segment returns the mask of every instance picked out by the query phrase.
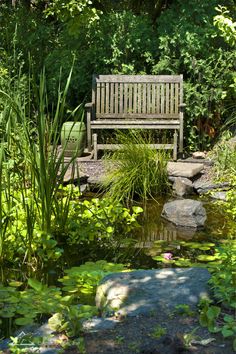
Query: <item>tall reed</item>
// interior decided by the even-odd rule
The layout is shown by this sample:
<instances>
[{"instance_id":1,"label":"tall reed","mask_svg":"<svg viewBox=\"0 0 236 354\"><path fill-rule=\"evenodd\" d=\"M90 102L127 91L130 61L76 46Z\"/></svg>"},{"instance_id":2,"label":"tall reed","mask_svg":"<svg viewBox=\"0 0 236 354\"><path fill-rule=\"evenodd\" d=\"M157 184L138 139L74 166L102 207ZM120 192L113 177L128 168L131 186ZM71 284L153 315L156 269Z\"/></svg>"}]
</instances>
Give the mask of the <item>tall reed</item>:
<instances>
[{"instance_id":1,"label":"tall reed","mask_svg":"<svg viewBox=\"0 0 236 354\"><path fill-rule=\"evenodd\" d=\"M59 190L69 166L72 166L72 172L76 159L76 153L65 165L64 160L64 151L66 147L59 151L58 147L59 143L61 126L65 118L66 110L66 98L72 74L71 70L64 88L58 87L58 98L54 109L48 105L45 71L41 74L38 89L31 85L31 77L29 77L29 86L24 95L20 95L0 90L0 94L5 104L1 113L1 119L2 125L7 127L6 131L2 130L1 136L3 143L2 154L6 152L9 160L13 161L13 168L5 167L10 177L9 185L13 195L17 188L17 198L24 210L25 216L25 228L24 237L19 231L19 236L24 245L25 253L23 261L31 265L36 252L39 233L35 232L35 228L40 229L42 233L41 242L45 237L45 244L43 248L49 247L50 253L52 253L50 249L57 243L53 241L53 227L57 224L61 224L63 215L63 221L66 222L69 211L68 205L71 197L70 192L66 196L66 203L61 203ZM0 165L0 175L4 172L1 154ZM32 109L32 94L36 99L35 109ZM0 184L2 192L6 193L6 185ZM80 107L80 105L70 114L74 115ZM2 210L3 201L1 197L0 202L0 210Z\"/></svg>"}]
</instances>

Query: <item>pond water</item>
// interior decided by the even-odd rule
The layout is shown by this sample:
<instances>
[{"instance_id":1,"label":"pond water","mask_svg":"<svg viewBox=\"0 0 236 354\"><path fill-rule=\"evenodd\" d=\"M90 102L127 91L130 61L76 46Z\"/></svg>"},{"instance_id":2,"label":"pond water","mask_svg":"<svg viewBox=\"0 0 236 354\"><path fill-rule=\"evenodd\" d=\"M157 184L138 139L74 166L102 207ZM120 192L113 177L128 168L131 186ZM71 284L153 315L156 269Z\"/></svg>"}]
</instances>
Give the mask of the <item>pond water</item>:
<instances>
[{"instance_id":1,"label":"pond water","mask_svg":"<svg viewBox=\"0 0 236 354\"><path fill-rule=\"evenodd\" d=\"M188 251L179 244L184 241L185 243L198 242L202 243L207 242L211 242L216 243L223 239L227 239L228 230L228 226L223 213L222 209L215 201L207 199L201 199L207 212L207 218L204 229L196 230L184 228L179 228L163 219L161 214L164 203L170 200L170 198L160 198L157 200L149 200L143 208L144 212L139 220L140 227L134 230L129 240L121 240L120 244L116 244L112 247L105 244L91 244L84 248L79 247L67 250L65 256L67 267L78 265L86 261L95 261L99 259L105 259L112 262L127 263L132 267L137 268L156 268L161 266L152 257L161 253L159 245L163 244L163 252L169 251L180 254L180 248L182 257L187 253L189 258L189 249ZM190 251L194 254L195 250Z\"/></svg>"}]
</instances>

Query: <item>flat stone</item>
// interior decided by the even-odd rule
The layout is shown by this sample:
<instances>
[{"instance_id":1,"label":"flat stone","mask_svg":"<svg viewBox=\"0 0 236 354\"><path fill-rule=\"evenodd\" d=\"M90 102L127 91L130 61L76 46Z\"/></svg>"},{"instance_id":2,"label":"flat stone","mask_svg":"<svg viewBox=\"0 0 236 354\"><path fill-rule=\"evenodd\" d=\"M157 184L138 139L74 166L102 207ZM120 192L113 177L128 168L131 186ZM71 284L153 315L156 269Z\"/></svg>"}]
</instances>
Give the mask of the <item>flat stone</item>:
<instances>
[{"instance_id":1,"label":"flat stone","mask_svg":"<svg viewBox=\"0 0 236 354\"><path fill-rule=\"evenodd\" d=\"M195 181L193 184L194 189L196 190L198 194L202 194L206 193L211 190L218 189L223 189L228 190L230 187L230 183L228 182L217 183L213 183L208 181L202 182L204 181Z\"/></svg>"},{"instance_id":2,"label":"flat stone","mask_svg":"<svg viewBox=\"0 0 236 354\"><path fill-rule=\"evenodd\" d=\"M214 164L213 160L211 160L211 159L207 157L203 159L200 159L200 163L198 158L188 157L189 158L182 159L178 159L177 162L189 163L193 163L197 164L201 163L205 165L206 166L213 166Z\"/></svg>"},{"instance_id":3,"label":"flat stone","mask_svg":"<svg viewBox=\"0 0 236 354\"><path fill-rule=\"evenodd\" d=\"M176 177L173 186L173 190L174 190L176 195L182 197L189 195L194 194L194 190L192 181L187 178L181 177Z\"/></svg>"},{"instance_id":4,"label":"flat stone","mask_svg":"<svg viewBox=\"0 0 236 354\"><path fill-rule=\"evenodd\" d=\"M192 157L195 159L205 159L206 155L206 153L201 151L197 151L192 153Z\"/></svg>"},{"instance_id":5,"label":"flat stone","mask_svg":"<svg viewBox=\"0 0 236 354\"><path fill-rule=\"evenodd\" d=\"M82 323L83 330L87 332L96 332L102 330L109 330L114 328L119 321L113 318L102 318L94 317L94 318L87 320Z\"/></svg>"},{"instance_id":6,"label":"flat stone","mask_svg":"<svg viewBox=\"0 0 236 354\"><path fill-rule=\"evenodd\" d=\"M226 191L217 191L219 192L215 192L211 194L211 197L214 199L225 201L226 201L227 193Z\"/></svg>"},{"instance_id":7,"label":"flat stone","mask_svg":"<svg viewBox=\"0 0 236 354\"><path fill-rule=\"evenodd\" d=\"M161 216L167 220L178 226L190 228L195 228L197 229L203 227L206 219L206 211L203 206L202 202L194 200L188 199L184 199L182 200L177 200L165 203L162 212Z\"/></svg>"},{"instance_id":8,"label":"flat stone","mask_svg":"<svg viewBox=\"0 0 236 354\"><path fill-rule=\"evenodd\" d=\"M204 168L204 164L199 163L195 163L175 162L168 162L167 167L167 169L168 175L178 177L182 177L191 178L195 176L201 172Z\"/></svg>"},{"instance_id":9,"label":"flat stone","mask_svg":"<svg viewBox=\"0 0 236 354\"><path fill-rule=\"evenodd\" d=\"M96 305L103 313L109 311L115 311L121 316L136 316L142 314L158 313L160 312L168 313L174 309L176 305L183 304L189 305L191 308L195 308L201 298L209 298L209 291L207 283L210 278L210 274L207 269L199 268L165 268L167 269L149 270L140 270L131 272L115 273L109 275L105 277L97 288L96 299Z\"/></svg>"}]
</instances>

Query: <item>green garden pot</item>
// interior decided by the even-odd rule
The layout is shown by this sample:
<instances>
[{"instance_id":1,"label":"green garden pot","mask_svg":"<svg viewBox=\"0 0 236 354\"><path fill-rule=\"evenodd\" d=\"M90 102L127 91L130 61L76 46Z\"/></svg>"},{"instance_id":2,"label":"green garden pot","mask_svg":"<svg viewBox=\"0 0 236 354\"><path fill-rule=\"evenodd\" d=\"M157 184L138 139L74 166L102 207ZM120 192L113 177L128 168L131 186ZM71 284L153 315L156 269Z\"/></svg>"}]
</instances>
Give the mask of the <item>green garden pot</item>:
<instances>
[{"instance_id":1,"label":"green garden pot","mask_svg":"<svg viewBox=\"0 0 236 354\"><path fill-rule=\"evenodd\" d=\"M86 137L86 127L84 123L82 122L76 122L78 123L70 122L65 122L62 127L61 134L61 142L62 146L65 150L64 151L65 156L69 156L70 157L75 155L79 157L82 155L85 147Z\"/></svg>"}]
</instances>

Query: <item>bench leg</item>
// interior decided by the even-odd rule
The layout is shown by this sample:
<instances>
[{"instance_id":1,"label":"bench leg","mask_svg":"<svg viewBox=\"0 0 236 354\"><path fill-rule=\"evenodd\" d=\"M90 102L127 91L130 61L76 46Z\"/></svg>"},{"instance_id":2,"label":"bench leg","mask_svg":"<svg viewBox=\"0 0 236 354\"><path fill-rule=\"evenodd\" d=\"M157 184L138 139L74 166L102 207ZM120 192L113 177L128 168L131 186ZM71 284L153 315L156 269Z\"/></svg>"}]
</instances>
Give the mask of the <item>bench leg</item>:
<instances>
[{"instance_id":1,"label":"bench leg","mask_svg":"<svg viewBox=\"0 0 236 354\"><path fill-rule=\"evenodd\" d=\"M176 161L177 159L177 151L178 135L177 130L175 130L174 135L173 150L173 160Z\"/></svg>"},{"instance_id":2,"label":"bench leg","mask_svg":"<svg viewBox=\"0 0 236 354\"><path fill-rule=\"evenodd\" d=\"M91 135L92 137L91 128L91 115L90 111L88 112L87 113L87 144L88 150L90 153L92 149L91 146Z\"/></svg>"},{"instance_id":3,"label":"bench leg","mask_svg":"<svg viewBox=\"0 0 236 354\"><path fill-rule=\"evenodd\" d=\"M94 160L97 160L98 151L97 148L97 135L95 132L92 137L93 138L93 142L94 154Z\"/></svg>"}]
</instances>

